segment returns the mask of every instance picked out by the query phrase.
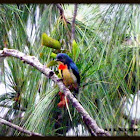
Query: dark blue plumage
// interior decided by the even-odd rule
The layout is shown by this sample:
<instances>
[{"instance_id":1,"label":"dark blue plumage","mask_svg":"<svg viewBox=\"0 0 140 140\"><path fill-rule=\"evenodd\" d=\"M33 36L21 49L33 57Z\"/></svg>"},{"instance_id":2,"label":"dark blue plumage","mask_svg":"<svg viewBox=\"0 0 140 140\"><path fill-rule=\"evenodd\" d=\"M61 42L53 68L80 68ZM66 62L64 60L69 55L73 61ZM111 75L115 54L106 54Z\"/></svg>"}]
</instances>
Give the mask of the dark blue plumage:
<instances>
[{"instance_id":1,"label":"dark blue plumage","mask_svg":"<svg viewBox=\"0 0 140 140\"><path fill-rule=\"evenodd\" d=\"M80 78L78 69L75 63L73 62L72 62L68 65L70 65L70 67L72 70L77 79L77 82L79 86L80 84Z\"/></svg>"}]
</instances>

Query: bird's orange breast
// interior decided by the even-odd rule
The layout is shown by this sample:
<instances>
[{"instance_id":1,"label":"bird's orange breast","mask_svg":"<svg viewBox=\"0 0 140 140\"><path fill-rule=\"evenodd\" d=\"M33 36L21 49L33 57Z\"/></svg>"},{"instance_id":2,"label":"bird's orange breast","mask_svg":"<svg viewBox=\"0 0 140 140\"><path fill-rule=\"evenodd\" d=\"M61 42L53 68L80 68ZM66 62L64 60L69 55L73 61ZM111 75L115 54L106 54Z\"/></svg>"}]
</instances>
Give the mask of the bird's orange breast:
<instances>
[{"instance_id":1,"label":"bird's orange breast","mask_svg":"<svg viewBox=\"0 0 140 140\"><path fill-rule=\"evenodd\" d=\"M64 84L67 86L71 85L75 83L76 83L76 78L72 72L68 69L67 65L65 65L61 63L60 63L58 67L60 74L63 79Z\"/></svg>"},{"instance_id":2,"label":"bird's orange breast","mask_svg":"<svg viewBox=\"0 0 140 140\"><path fill-rule=\"evenodd\" d=\"M58 68L60 70L62 70L67 69L67 65L61 64L60 64Z\"/></svg>"}]
</instances>

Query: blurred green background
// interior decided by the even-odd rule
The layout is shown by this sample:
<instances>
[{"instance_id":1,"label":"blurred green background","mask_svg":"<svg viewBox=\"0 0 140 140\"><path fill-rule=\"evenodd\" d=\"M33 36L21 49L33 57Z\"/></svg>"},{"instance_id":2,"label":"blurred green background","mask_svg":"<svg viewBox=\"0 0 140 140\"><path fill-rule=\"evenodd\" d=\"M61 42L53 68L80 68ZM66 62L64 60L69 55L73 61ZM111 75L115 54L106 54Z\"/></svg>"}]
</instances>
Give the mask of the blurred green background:
<instances>
[{"instance_id":1,"label":"blurred green background","mask_svg":"<svg viewBox=\"0 0 140 140\"><path fill-rule=\"evenodd\" d=\"M62 52L67 53L75 62L79 70L81 79L79 96L77 97L79 101L92 118L97 121L98 126L109 131L114 136L122 136L126 135L135 136L140 136L140 131L139 130L140 126L139 122L140 116L140 101L138 92L140 89L140 5L136 4L78 4L78 8L75 25L75 42L71 46L71 25L73 17L74 8L74 4L62 4L62 6L66 20L60 16L59 10L55 4L0 4L0 47L1 51L5 47L12 49L16 49L24 53L37 57L41 63L47 66L53 70L58 74L57 65L53 61L57 53ZM69 107L72 120L71 122L67 109L58 109L57 104L59 100L58 92L59 90L55 83L48 79L36 69L13 57L8 57L6 58L0 58L1 89L0 94L0 111L1 117L28 130L39 133L45 136L64 136L68 135L67 130L67 125L75 131L70 135L91 135L88 133L84 134L87 129L83 122L81 117L70 103ZM21 136L26 135L4 125L0 125L0 136ZM49 39L57 42L56 48L42 43L43 37L43 33L47 34ZM61 112L62 117L61 127L57 128L54 126L57 122L56 117ZM135 123L138 130L136 131L130 131L129 128L133 128ZM127 131L113 131L117 129L126 127ZM81 123L82 129L75 127ZM61 134L57 131L62 131Z\"/></svg>"}]
</instances>

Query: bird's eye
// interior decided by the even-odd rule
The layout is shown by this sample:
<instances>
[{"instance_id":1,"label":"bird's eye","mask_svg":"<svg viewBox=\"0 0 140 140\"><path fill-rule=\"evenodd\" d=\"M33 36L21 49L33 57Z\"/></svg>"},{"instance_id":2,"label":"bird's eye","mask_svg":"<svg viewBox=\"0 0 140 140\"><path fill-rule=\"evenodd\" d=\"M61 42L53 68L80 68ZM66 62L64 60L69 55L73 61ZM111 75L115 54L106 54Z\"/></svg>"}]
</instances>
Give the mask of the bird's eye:
<instances>
[{"instance_id":1,"label":"bird's eye","mask_svg":"<svg viewBox=\"0 0 140 140\"><path fill-rule=\"evenodd\" d=\"M59 56L59 59L63 59L62 56Z\"/></svg>"}]
</instances>

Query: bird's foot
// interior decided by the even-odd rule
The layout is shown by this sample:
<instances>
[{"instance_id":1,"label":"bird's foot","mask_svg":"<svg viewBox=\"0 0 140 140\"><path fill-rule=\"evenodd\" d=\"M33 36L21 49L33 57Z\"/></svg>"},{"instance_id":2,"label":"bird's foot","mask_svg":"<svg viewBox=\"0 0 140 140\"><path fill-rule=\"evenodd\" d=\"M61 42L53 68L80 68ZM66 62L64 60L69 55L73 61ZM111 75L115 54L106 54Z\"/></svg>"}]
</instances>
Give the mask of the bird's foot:
<instances>
[{"instance_id":1,"label":"bird's foot","mask_svg":"<svg viewBox=\"0 0 140 140\"><path fill-rule=\"evenodd\" d=\"M69 102L67 98L66 99L65 101L65 96L63 94L60 98L61 101L58 103L58 107L61 108L66 107L66 101L68 105Z\"/></svg>"},{"instance_id":2,"label":"bird's foot","mask_svg":"<svg viewBox=\"0 0 140 140\"><path fill-rule=\"evenodd\" d=\"M58 94L60 97L63 93L59 91Z\"/></svg>"}]
</instances>

